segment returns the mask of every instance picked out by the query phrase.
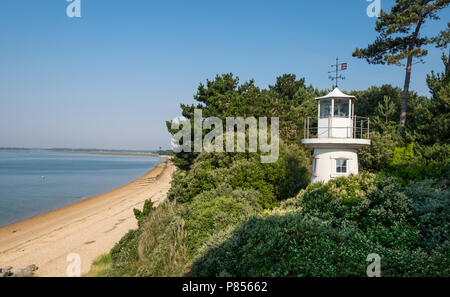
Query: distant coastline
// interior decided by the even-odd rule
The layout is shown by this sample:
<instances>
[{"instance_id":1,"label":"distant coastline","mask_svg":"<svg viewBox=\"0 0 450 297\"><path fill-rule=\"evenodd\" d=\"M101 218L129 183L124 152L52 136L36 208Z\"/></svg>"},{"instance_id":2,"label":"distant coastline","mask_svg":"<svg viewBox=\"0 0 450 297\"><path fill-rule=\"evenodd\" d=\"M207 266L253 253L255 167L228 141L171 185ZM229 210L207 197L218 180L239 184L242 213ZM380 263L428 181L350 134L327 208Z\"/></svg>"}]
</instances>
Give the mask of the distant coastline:
<instances>
[{"instance_id":1,"label":"distant coastline","mask_svg":"<svg viewBox=\"0 0 450 297\"><path fill-rule=\"evenodd\" d=\"M58 149L46 149L45 151L55 152L68 153L88 154L105 155L113 155L134 156L146 156L161 157L162 155L152 152L130 151L123 151L101 150L78 150Z\"/></svg>"},{"instance_id":2,"label":"distant coastline","mask_svg":"<svg viewBox=\"0 0 450 297\"><path fill-rule=\"evenodd\" d=\"M143 151L137 150L123 150L101 149L82 149L60 148L30 148L8 147L0 147L0 151L12 151L16 150L18 151L31 150L35 150L53 152L70 153L89 154L106 155L139 156L167 157L171 155L171 150L147 151L141 150Z\"/></svg>"}]
</instances>

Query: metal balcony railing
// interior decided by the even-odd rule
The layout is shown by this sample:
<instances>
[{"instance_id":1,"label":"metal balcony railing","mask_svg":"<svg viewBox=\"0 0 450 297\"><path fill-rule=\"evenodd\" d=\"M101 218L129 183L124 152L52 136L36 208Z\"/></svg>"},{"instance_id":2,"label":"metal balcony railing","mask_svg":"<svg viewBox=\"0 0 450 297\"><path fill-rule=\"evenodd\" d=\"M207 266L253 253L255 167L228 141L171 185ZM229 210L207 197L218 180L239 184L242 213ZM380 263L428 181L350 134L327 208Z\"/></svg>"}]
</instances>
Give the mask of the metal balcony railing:
<instances>
[{"instance_id":1,"label":"metal balcony railing","mask_svg":"<svg viewBox=\"0 0 450 297\"><path fill-rule=\"evenodd\" d=\"M304 118L304 139L315 138L342 138L365 139L370 139L370 119L366 117L355 116L351 117L336 117L320 118L316 117L308 117Z\"/></svg>"}]
</instances>

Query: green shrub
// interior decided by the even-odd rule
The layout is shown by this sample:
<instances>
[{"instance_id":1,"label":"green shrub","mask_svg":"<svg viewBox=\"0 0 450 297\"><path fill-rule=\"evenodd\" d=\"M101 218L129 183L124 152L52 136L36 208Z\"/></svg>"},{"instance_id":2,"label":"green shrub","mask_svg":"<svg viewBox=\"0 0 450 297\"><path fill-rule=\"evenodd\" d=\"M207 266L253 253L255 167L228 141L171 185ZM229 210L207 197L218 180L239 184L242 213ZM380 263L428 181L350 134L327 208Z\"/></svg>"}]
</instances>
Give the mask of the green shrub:
<instances>
[{"instance_id":1,"label":"green shrub","mask_svg":"<svg viewBox=\"0 0 450 297\"><path fill-rule=\"evenodd\" d=\"M117 244L111 249L110 253L112 261L111 274L113 276L130 276L134 275L135 270L138 259L138 243L140 232L140 230L130 230L127 234L123 236Z\"/></svg>"},{"instance_id":2,"label":"green shrub","mask_svg":"<svg viewBox=\"0 0 450 297\"><path fill-rule=\"evenodd\" d=\"M270 215L265 218L251 218L229 235L227 240L213 244L193 262L191 276L366 276L367 263L366 258L371 252L381 255L381 270L383 276L450 276L449 266L448 221L450 217L448 213L448 193L423 184L413 184L405 190L394 178L376 176L371 173L332 180L326 184L317 183L311 185L296 198L283 203L282 207L275 209L272 213L282 213L281 208L290 210L282 215ZM439 239L430 247L430 233L439 234ZM423 233L426 228L433 232Z\"/></svg>"},{"instance_id":3,"label":"green shrub","mask_svg":"<svg viewBox=\"0 0 450 297\"><path fill-rule=\"evenodd\" d=\"M407 195L411 197L413 202L412 207L415 215L418 221L418 226L424 239L425 245L428 250L432 250L444 242L449 240L450 224L450 191L447 189L438 189L434 187L434 182L429 180L424 182L412 183L406 189Z\"/></svg>"},{"instance_id":4,"label":"green shrub","mask_svg":"<svg viewBox=\"0 0 450 297\"><path fill-rule=\"evenodd\" d=\"M229 186L220 186L212 191L205 191L195 197L191 202L176 205L174 201L167 201L152 212L142 227L142 234L139 239L139 267L135 274L139 276L179 276L186 273L194 258L199 254L202 247L205 243L214 244L219 238L210 239L218 234L222 234L221 240L226 240L225 234L234 229L249 217L258 213L262 210L259 201L261 194L255 190L234 190Z\"/></svg>"},{"instance_id":5,"label":"green shrub","mask_svg":"<svg viewBox=\"0 0 450 297\"><path fill-rule=\"evenodd\" d=\"M246 190L252 189L257 190L260 194L260 204L265 208L270 208L278 204L278 201L286 198L295 196L299 190L306 187L309 182L309 171L308 167L310 162L303 149L298 146L292 145L287 146L283 144L280 149L280 155L278 161L274 163L262 164L260 160L260 155L256 153L242 153L238 154L224 153L201 153L196 159L189 171L178 170L173 174L172 186L168 193L169 199L184 203L190 201L196 196L203 192L212 190L223 184L229 185L235 190L239 189Z\"/></svg>"},{"instance_id":6,"label":"green shrub","mask_svg":"<svg viewBox=\"0 0 450 297\"><path fill-rule=\"evenodd\" d=\"M144 203L143 210L141 211L138 209L134 208L133 211L134 215L138 222L139 227L143 222L147 218L154 207L151 199L147 199Z\"/></svg>"},{"instance_id":7,"label":"green shrub","mask_svg":"<svg viewBox=\"0 0 450 297\"><path fill-rule=\"evenodd\" d=\"M372 174L362 174L358 176L351 176L347 178L339 178L331 181L324 185L319 183L309 186L300 198L300 206L302 207L303 213L315 216L326 220L330 220L335 226L342 226L353 224L364 231L371 226L382 226L391 227L395 223L403 220L410 221L412 214L410 207L410 199L404 194L400 184L399 184L392 178L377 178Z\"/></svg>"},{"instance_id":8,"label":"green shrub","mask_svg":"<svg viewBox=\"0 0 450 297\"><path fill-rule=\"evenodd\" d=\"M231 226L237 226L251 216L258 214L262 210L258 202L260 194L255 191L248 191L236 190L231 192L224 191L222 194L215 192L216 197L208 197L208 195L199 196L194 199L193 203L181 210L180 214L185 222L185 230L189 237L187 243L190 255L195 255L196 252L208 238L216 233L226 229Z\"/></svg>"},{"instance_id":9,"label":"green shrub","mask_svg":"<svg viewBox=\"0 0 450 297\"><path fill-rule=\"evenodd\" d=\"M141 228L142 233L139 239L138 251L139 253L139 260L142 264L138 275L157 276L169 276L174 274L176 269L185 269L175 264L181 262L180 258L184 260L184 246L182 245L184 238L183 221L177 214L177 206L175 201L165 201L158 206L150 215Z\"/></svg>"},{"instance_id":10,"label":"green shrub","mask_svg":"<svg viewBox=\"0 0 450 297\"><path fill-rule=\"evenodd\" d=\"M414 145L412 143L405 147L397 147L394 158L390 165L383 169L383 172L391 176L398 178L401 183L406 186L409 182L413 181L418 182L427 179L434 179L439 178L445 174L446 169L449 165L448 159L449 157L450 145L438 145L428 146Z\"/></svg>"},{"instance_id":11,"label":"green shrub","mask_svg":"<svg viewBox=\"0 0 450 297\"><path fill-rule=\"evenodd\" d=\"M210 249L207 253L194 262L191 272L191 276L217 276L221 275L238 276L356 276L365 274L366 264L365 260L367 256L366 251L376 250L369 241L359 238L353 229L342 231L331 227L328 222L310 217L304 217L299 213L292 213L282 216L270 216L266 219L252 218L234 232L233 237L220 246Z\"/></svg>"},{"instance_id":12,"label":"green shrub","mask_svg":"<svg viewBox=\"0 0 450 297\"><path fill-rule=\"evenodd\" d=\"M184 229L184 222L178 215L172 215L167 217L168 220L164 227L158 232L153 231L149 234L155 234L155 238L151 239L149 236L141 237L139 244L140 266L136 273L136 276L160 276L164 277L169 276L179 276L186 273L189 262L186 245L187 237L186 231ZM151 228L150 223L146 228Z\"/></svg>"},{"instance_id":13,"label":"green shrub","mask_svg":"<svg viewBox=\"0 0 450 297\"><path fill-rule=\"evenodd\" d=\"M383 170L391 164L394 159L395 154L394 151L395 148L398 144L398 137L396 134L388 133L380 133L375 131L370 133L371 145L365 147L359 151L358 156L360 166L362 170L374 171L372 172Z\"/></svg>"},{"instance_id":14,"label":"green shrub","mask_svg":"<svg viewBox=\"0 0 450 297\"><path fill-rule=\"evenodd\" d=\"M106 277L110 276L111 267L112 265L112 260L111 255L110 253L106 253L101 255L94 259L92 263L89 272L86 274L82 276L84 277Z\"/></svg>"}]
</instances>

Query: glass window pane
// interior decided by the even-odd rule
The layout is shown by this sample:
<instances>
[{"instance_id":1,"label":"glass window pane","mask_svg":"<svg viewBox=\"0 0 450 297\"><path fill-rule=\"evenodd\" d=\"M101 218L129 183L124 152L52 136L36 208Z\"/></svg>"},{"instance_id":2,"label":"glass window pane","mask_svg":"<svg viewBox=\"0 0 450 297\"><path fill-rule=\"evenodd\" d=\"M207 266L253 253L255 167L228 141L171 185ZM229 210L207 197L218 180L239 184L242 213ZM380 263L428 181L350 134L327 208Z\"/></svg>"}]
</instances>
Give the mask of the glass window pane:
<instances>
[{"instance_id":1,"label":"glass window pane","mask_svg":"<svg viewBox=\"0 0 450 297\"><path fill-rule=\"evenodd\" d=\"M322 100L320 103L320 118L328 118L331 114L331 100Z\"/></svg>"},{"instance_id":2,"label":"glass window pane","mask_svg":"<svg viewBox=\"0 0 450 297\"><path fill-rule=\"evenodd\" d=\"M347 160L341 159L337 159L336 162L336 172L339 173L346 173L347 171Z\"/></svg>"},{"instance_id":3,"label":"glass window pane","mask_svg":"<svg viewBox=\"0 0 450 297\"><path fill-rule=\"evenodd\" d=\"M337 117L348 117L349 115L349 100L345 99L335 99L334 104L334 116Z\"/></svg>"}]
</instances>

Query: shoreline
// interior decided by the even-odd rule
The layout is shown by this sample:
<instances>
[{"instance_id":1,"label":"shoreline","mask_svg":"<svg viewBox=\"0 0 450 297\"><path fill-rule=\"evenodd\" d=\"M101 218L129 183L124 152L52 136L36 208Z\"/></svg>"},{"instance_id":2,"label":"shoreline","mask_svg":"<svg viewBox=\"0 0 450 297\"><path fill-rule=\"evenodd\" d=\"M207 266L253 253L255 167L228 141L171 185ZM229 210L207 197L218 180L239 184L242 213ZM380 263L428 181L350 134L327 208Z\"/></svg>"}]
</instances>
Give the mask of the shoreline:
<instances>
[{"instance_id":1,"label":"shoreline","mask_svg":"<svg viewBox=\"0 0 450 297\"><path fill-rule=\"evenodd\" d=\"M33 219L33 218L45 215L59 210L82 202L114 191L119 189L132 183L137 180L142 178L149 174L161 163L167 162L172 157L165 155L146 155L124 154L116 154L88 152L79 154L89 154L108 155L112 155L117 156L115 155L132 156L143 156L156 157L162 159L166 159L165 161L161 161L155 165L152 169L136 179L131 181L126 184L117 187L105 192L92 196L84 196L78 201L53 209L22 219L13 222L6 225L0 226L0 230L9 226ZM50 151L52 152L69 153L73 153L70 151ZM43 151L48 151L47 149ZM22 149L25 150L27 149ZM77 152L72 152L75 153Z\"/></svg>"},{"instance_id":2,"label":"shoreline","mask_svg":"<svg viewBox=\"0 0 450 297\"><path fill-rule=\"evenodd\" d=\"M99 151L79 150L61 150L43 149L43 151L59 153L80 154L86 154L114 156L145 156L154 157L167 158L167 156L154 153L146 152L118 151L105 151L97 150Z\"/></svg>"},{"instance_id":3,"label":"shoreline","mask_svg":"<svg viewBox=\"0 0 450 297\"><path fill-rule=\"evenodd\" d=\"M11 266L18 268L33 264L37 265L40 269L35 272L39 276L65 276L65 270L68 264L65 257L70 253L79 253L81 258L81 274L87 273L94 258L103 253L109 251L120 238L128 231L137 227L137 223L134 217L133 208L142 208L145 200L150 198L156 205L166 198L166 194L170 186L171 176L175 166L168 160L159 163L143 176L125 185L108 192L82 200L55 210L20 221L0 228L0 267Z\"/></svg>"},{"instance_id":4,"label":"shoreline","mask_svg":"<svg viewBox=\"0 0 450 297\"><path fill-rule=\"evenodd\" d=\"M167 162L168 158L166 156L162 157L161 155L161 158L166 158L166 161L162 161L158 163L149 171L142 176L126 184L100 194L92 196L85 196L85 199L84 197L80 200L55 209L50 210L24 219L19 220L3 226L0 226L0 247L2 242L1 237L2 233L2 229L7 228L14 225L19 225L27 221L31 221L36 218L51 214L51 213L59 211L69 207L77 205L85 201L99 197L113 192L127 186L136 181L143 178L148 175L152 173L157 167L159 164ZM0 249L0 256L1 254L1 247Z\"/></svg>"}]
</instances>

